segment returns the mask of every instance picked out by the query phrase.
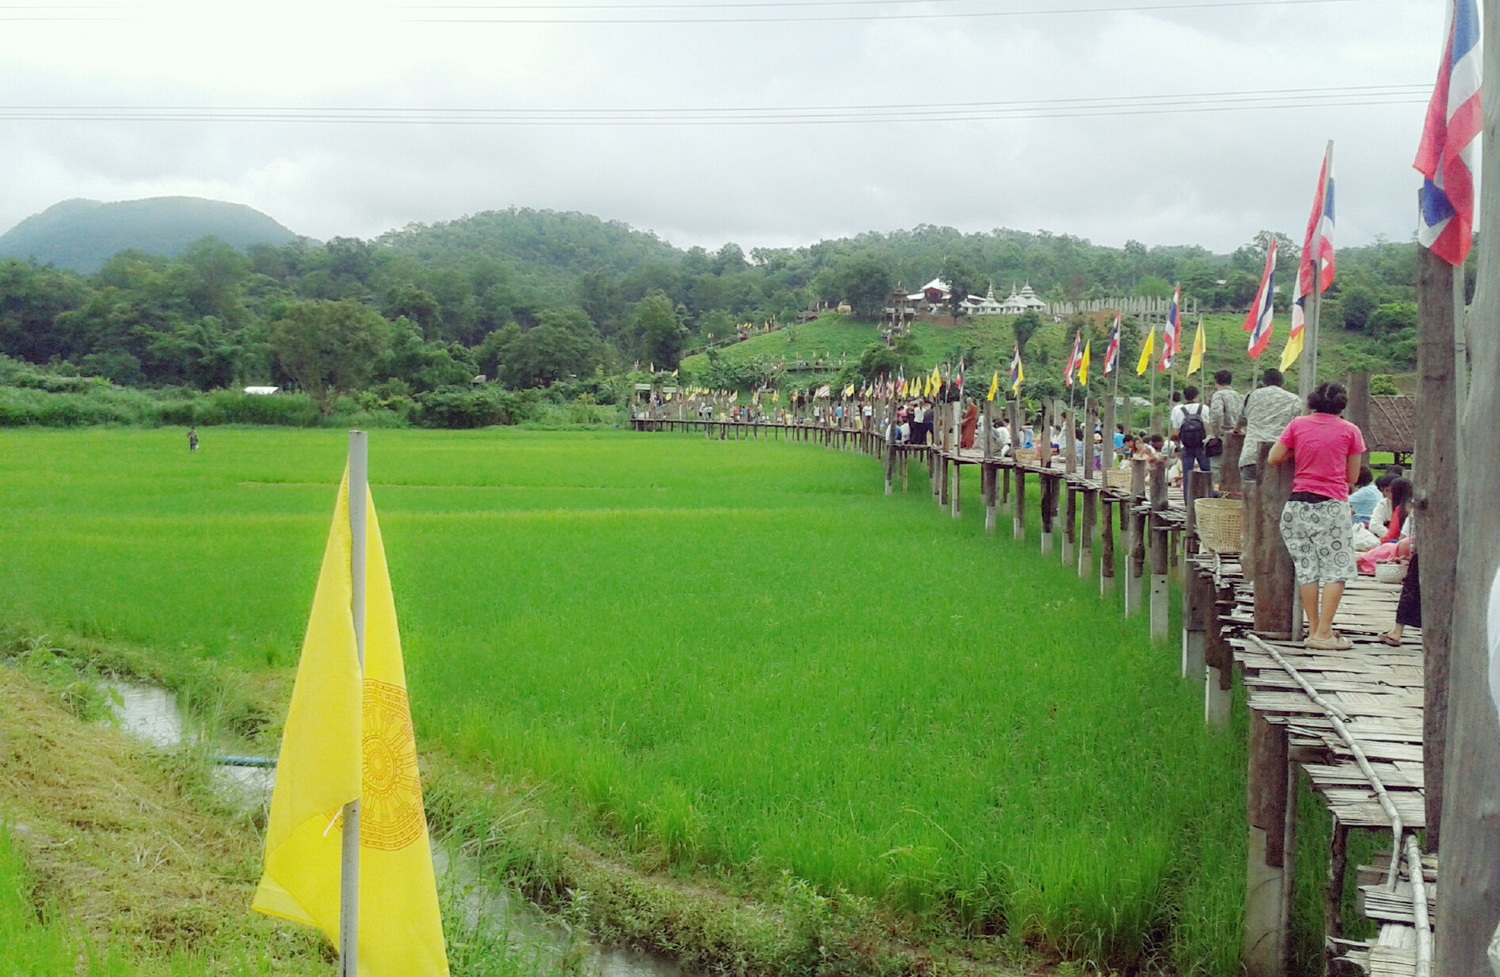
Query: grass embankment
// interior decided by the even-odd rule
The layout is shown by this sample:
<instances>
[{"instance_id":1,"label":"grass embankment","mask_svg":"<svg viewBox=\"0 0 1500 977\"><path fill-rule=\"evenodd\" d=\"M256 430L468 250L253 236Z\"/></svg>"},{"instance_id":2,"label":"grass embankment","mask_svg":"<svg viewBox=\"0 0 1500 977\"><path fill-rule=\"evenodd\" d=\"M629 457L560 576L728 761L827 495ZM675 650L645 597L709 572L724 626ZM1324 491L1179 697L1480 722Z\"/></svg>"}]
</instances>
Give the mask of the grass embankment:
<instances>
[{"instance_id":1,"label":"grass embankment","mask_svg":"<svg viewBox=\"0 0 1500 977\"><path fill-rule=\"evenodd\" d=\"M886 500L867 459L787 445L614 434L387 432L374 437L372 469L404 633L419 742L443 758L432 788L438 816L479 836L522 883L612 933L734 970L843 968L915 968L911 947L940 945L970 958L1079 959L1128 970L1153 960L1180 973L1236 973L1243 883L1243 737L1203 729L1199 695L1176 679L1175 656L1077 580L1075 571L985 536L974 512L957 522L934 510L922 491ZM189 456L179 431L18 432L5 437L13 468L0 499L12 517L10 554L0 567L0 613L10 620L153 649L161 674L283 675L295 663L345 445L336 433L221 429ZM493 823L460 825L476 811Z\"/></svg>"}]
</instances>

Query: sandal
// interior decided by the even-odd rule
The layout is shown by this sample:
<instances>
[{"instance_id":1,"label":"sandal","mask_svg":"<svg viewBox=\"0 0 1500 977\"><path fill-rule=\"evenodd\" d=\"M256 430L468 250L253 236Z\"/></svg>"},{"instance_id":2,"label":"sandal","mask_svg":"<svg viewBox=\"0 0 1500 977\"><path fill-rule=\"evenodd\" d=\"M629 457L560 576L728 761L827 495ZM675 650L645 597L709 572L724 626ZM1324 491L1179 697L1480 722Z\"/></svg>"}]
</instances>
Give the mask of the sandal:
<instances>
[{"instance_id":1,"label":"sandal","mask_svg":"<svg viewBox=\"0 0 1500 977\"><path fill-rule=\"evenodd\" d=\"M1352 649L1353 645L1349 639L1336 633L1332 637L1327 639L1309 638L1305 640L1304 645L1307 649L1316 650L1342 651Z\"/></svg>"},{"instance_id":2,"label":"sandal","mask_svg":"<svg viewBox=\"0 0 1500 977\"><path fill-rule=\"evenodd\" d=\"M1378 640L1383 644L1393 647L1400 647L1403 643L1401 639L1398 639L1387 633L1379 635Z\"/></svg>"}]
</instances>

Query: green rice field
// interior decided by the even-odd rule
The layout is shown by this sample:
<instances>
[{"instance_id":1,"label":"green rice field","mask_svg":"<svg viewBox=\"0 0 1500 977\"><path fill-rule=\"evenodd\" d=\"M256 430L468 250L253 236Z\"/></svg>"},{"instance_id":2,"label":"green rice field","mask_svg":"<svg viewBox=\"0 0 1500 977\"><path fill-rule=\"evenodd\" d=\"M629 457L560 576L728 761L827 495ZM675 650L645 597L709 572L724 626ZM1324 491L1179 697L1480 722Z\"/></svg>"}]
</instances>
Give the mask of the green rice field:
<instances>
[{"instance_id":1,"label":"green rice field","mask_svg":"<svg viewBox=\"0 0 1500 977\"><path fill-rule=\"evenodd\" d=\"M1237 974L1244 881L1244 733L1204 729L1201 693L1178 678L1178 649L1149 641L1145 616L1127 619L1072 567L985 531L977 504L957 521L933 504L916 467L910 493L885 498L875 461L801 444L708 441L690 436L488 430L471 432L380 431L371 435L371 478L394 582L420 745L514 783L531 784L559 826L597 850L627 858L656 852L664 870L738 892L768 891L788 874L826 893L851 892L928 931L978 939L1009 935L1044 953L1128 971L1154 962L1177 974ZM41 633L53 629L151 648L166 660L213 660L219 668L255 673L294 666L344 459L346 436L322 430L207 428L201 453L189 455L183 430L94 429L68 432L17 430L0 435L4 557L0 559L0 619Z\"/></svg>"}]
</instances>

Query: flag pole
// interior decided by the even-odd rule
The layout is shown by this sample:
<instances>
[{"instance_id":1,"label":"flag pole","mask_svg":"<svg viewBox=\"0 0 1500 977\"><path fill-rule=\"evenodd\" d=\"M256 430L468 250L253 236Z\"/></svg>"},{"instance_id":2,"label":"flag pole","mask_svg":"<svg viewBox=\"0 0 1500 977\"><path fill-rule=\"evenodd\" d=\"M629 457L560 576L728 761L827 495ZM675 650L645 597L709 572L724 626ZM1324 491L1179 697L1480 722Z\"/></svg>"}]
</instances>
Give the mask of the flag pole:
<instances>
[{"instance_id":1,"label":"flag pole","mask_svg":"<svg viewBox=\"0 0 1500 977\"><path fill-rule=\"evenodd\" d=\"M351 611L358 662L362 677L365 657L368 449L367 432L349 431L349 507L351 538ZM358 963L360 840L360 800L356 798L344 806L341 843L340 977L358 977Z\"/></svg>"}]
</instances>

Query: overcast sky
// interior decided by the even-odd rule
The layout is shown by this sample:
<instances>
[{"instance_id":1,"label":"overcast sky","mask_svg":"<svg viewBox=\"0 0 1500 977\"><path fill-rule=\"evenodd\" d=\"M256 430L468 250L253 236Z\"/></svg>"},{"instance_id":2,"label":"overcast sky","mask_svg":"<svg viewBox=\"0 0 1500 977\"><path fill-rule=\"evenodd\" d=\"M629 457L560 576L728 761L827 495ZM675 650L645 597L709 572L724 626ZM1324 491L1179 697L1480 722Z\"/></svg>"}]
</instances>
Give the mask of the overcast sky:
<instances>
[{"instance_id":1,"label":"overcast sky","mask_svg":"<svg viewBox=\"0 0 1500 977\"><path fill-rule=\"evenodd\" d=\"M329 0L241 3L169 0L0 7L0 230L67 197L118 200L183 193L250 204L309 237L373 237L389 229L513 206L581 211L653 231L678 246L780 246L926 223L982 232L1000 227L1074 234L1101 244L1197 244L1227 252L1268 228L1302 239L1324 144L1334 139L1339 245L1411 237L1418 179L1411 166L1442 43L1444 0L852 0L723 0L592 0L384 4ZM1233 110L1219 103L1230 96L1262 107Z\"/></svg>"}]
</instances>

